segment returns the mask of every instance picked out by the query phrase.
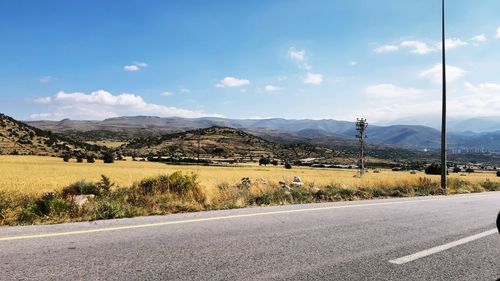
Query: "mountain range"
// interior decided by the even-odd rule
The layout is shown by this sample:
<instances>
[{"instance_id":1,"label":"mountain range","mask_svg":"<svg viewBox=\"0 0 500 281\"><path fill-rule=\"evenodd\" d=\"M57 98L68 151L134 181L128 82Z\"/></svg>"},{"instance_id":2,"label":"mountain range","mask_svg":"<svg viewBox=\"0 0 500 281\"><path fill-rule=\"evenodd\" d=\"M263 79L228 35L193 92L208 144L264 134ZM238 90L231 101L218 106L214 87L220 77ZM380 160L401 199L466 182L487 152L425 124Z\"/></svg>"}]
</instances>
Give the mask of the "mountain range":
<instances>
[{"instance_id":1,"label":"mountain range","mask_svg":"<svg viewBox=\"0 0 500 281\"><path fill-rule=\"evenodd\" d=\"M352 145L356 134L354 122L340 121L331 119L317 120L304 119L300 120L294 120L277 118L267 119L238 119L216 118L193 118L138 116L132 117L119 117L106 119L102 121L85 121L64 119L60 121L31 121L26 123L36 127L69 136L81 140L88 140L101 137L106 138L125 139L133 137L156 136L169 133L182 132L191 130L216 126L239 129L263 138L284 143L302 141L342 145ZM369 125L367 129L368 142L375 145L383 145L420 150L432 150L439 149L441 136L439 131L431 127L416 125L397 125L385 126ZM450 132L448 138L448 147L452 149L457 148L475 150L500 150L500 123L493 120L471 119L469 120L450 123Z\"/></svg>"}]
</instances>

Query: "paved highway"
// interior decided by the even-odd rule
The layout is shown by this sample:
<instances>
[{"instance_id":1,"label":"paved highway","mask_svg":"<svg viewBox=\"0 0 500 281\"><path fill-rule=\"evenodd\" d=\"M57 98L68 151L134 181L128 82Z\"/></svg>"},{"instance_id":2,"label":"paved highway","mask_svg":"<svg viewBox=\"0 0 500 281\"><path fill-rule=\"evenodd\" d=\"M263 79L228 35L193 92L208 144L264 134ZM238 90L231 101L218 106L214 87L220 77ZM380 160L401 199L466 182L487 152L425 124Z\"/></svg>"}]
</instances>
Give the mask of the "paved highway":
<instances>
[{"instance_id":1,"label":"paved highway","mask_svg":"<svg viewBox=\"0 0 500 281\"><path fill-rule=\"evenodd\" d=\"M500 235L496 232L495 221L500 208L500 192L440 197L428 197L270 207L183 214L92 222L42 226L10 227L0 228L0 280L495 280L500 277Z\"/></svg>"}]
</instances>

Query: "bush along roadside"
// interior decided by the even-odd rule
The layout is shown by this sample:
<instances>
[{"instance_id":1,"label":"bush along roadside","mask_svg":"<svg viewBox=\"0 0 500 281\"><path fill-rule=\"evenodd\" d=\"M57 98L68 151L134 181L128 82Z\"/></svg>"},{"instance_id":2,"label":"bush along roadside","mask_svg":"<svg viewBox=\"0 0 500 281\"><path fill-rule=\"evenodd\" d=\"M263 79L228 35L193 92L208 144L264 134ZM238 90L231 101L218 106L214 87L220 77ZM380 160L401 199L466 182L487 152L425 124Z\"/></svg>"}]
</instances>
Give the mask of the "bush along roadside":
<instances>
[{"instance_id":1,"label":"bush along roadside","mask_svg":"<svg viewBox=\"0 0 500 281\"><path fill-rule=\"evenodd\" d=\"M120 218L147 215L159 215L173 213L238 208L254 206L359 200L377 198L421 196L445 194L438 183L424 177L412 182L399 182L389 186L380 185L374 186L347 187L336 184L318 187L300 182L294 182L287 184L282 182L278 184L259 181L252 182L251 178L243 178L240 184L221 183L217 188L203 188L199 183L195 174L176 173L147 178L128 187L116 187L109 178L103 175L99 182L79 181L65 187L60 192L52 192L36 196L0 191L0 225L19 225L57 223L73 221L83 221ZM490 191L500 191L500 183L488 180L476 184L456 179L450 179L447 193L451 194Z\"/></svg>"}]
</instances>

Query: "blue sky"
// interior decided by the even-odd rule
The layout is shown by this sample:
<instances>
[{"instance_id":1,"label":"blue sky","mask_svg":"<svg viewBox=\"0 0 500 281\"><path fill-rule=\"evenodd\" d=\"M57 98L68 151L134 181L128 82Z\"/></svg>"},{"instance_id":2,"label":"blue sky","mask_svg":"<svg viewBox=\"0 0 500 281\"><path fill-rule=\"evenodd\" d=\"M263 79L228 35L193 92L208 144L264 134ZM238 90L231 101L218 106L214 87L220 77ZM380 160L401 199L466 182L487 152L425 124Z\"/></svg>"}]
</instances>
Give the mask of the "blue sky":
<instances>
[{"instance_id":1,"label":"blue sky","mask_svg":"<svg viewBox=\"0 0 500 281\"><path fill-rule=\"evenodd\" d=\"M275 1L189 1L46 1L0 0L0 111L20 119L102 119L115 116L130 115L181 116L185 117L222 116L233 118L259 118L270 117L322 119L329 118L348 120L364 117L381 124L396 122L432 124L440 112L440 0L411 1L407 0ZM447 10L450 118L493 117L500 115L500 23L500 2L496 0L473 1L453 0Z\"/></svg>"}]
</instances>

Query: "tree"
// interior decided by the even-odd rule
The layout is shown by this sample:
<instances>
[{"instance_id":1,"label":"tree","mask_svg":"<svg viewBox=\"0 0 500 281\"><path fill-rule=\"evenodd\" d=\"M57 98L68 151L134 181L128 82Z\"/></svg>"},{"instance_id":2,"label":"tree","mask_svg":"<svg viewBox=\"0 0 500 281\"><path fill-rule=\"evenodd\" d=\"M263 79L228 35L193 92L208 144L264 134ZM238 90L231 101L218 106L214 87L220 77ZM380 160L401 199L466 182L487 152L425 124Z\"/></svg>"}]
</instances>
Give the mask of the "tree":
<instances>
[{"instance_id":1,"label":"tree","mask_svg":"<svg viewBox=\"0 0 500 281\"><path fill-rule=\"evenodd\" d=\"M75 158L77 159L77 163L83 163L83 157L80 155L79 155Z\"/></svg>"},{"instance_id":2,"label":"tree","mask_svg":"<svg viewBox=\"0 0 500 281\"><path fill-rule=\"evenodd\" d=\"M286 162L284 166L286 170L287 169L292 169L292 165L288 162Z\"/></svg>"},{"instance_id":3,"label":"tree","mask_svg":"<svg viewBox=\"0 0 500 281\"><path fill-rule=\"evenodd\" d=\"M465 172L470 173L474 173L475 172L473 168L472 167L468 167L465 171Z\"/></svg>"},{"instance_id":4,"label":"tree","mask_svg":"<svg viewBox=\"0 0 500 281\"><path fill-rule=\"evenodd\" d=\"M270 160L269 159L265 157L261 157L259 160L259 165L261 165L268 166L266 165L270 164Z\"/></svg>"},{"instance_id":5,"label":"tree","mask_svg":"<svg viewBox=\"0 0 500 281\"><path fill-rule=\"evenodd\" d=\"M500 177L500 171L499 169L496 173L496 176L499 177Z\"/></svg>"},{"instance_id":6,"label":"tree","mask_svg":"<svg viewBox=\"0 0 500 281\"><path fill-rule=\"evenodd\" d=\"M454 166L456 167L453 167L453 173L460 173L461 171L461 170L458 166Z\"/></svg>"},{"instance_id":7,"label":"tree","mask_svg":"<svg viewBox=\"0 0 500 281\"><path fill-rule=\"evenodd\" d=\"M111 151L107 151L103 153L103 159L104 163L114 163L114 155Z\"/></svg>"},{"instance_id":8,"label":"tree","mask_svg":"<svg viewBox=\"0 0 500 281\"><path fill-rule=\"evenodd\" d=\"M109 195L111 189L114 185L115 184L111 182L110 178L104 175L101 175L101 180L98 184L97 182L97 186L100 190L100 193L103 195Z\"/></svg>"},{"instance_id":9,"label":"tree","mask_svg":"<svg viewBox=\"0 0 500 281\"><path fill-rule=\"evenodd\" d=\"M432 163L432 164L426 167L425 172L426 174L431 175L440 175L441 173L441 165L437 163Z\"/></svg>"},{"instance_id":10,"label":"tree","mask_svg":"<svg viewBox=\"0 0 500 281\"><path fill-rule=\"evenodd\" d=\"M278 161L277 160L273 160L272 162L271 160L271 164L274 166L277 166L278 165Z\"/></svg>"},{"instance_id":11,"label":"tree","mask_svg":"<svg viewBox=\"0 0 500 281\"><path fill-rule=\"evenodd\" d=\"M87 157L87 163L94 163L95 161L94 157L90 155L88 156Z\"/></svg>"},{"instance_id":12,"label":"tree","mask_svg":"<svg viewBox=\"0 0 500 281\"><path fill-rule=\"evenodd\" d=\"M65 162L69 162L69 161L71 158L72 157L68 154L64 154L63 157L63 161Z\"/></svg>"}]
</instances>

